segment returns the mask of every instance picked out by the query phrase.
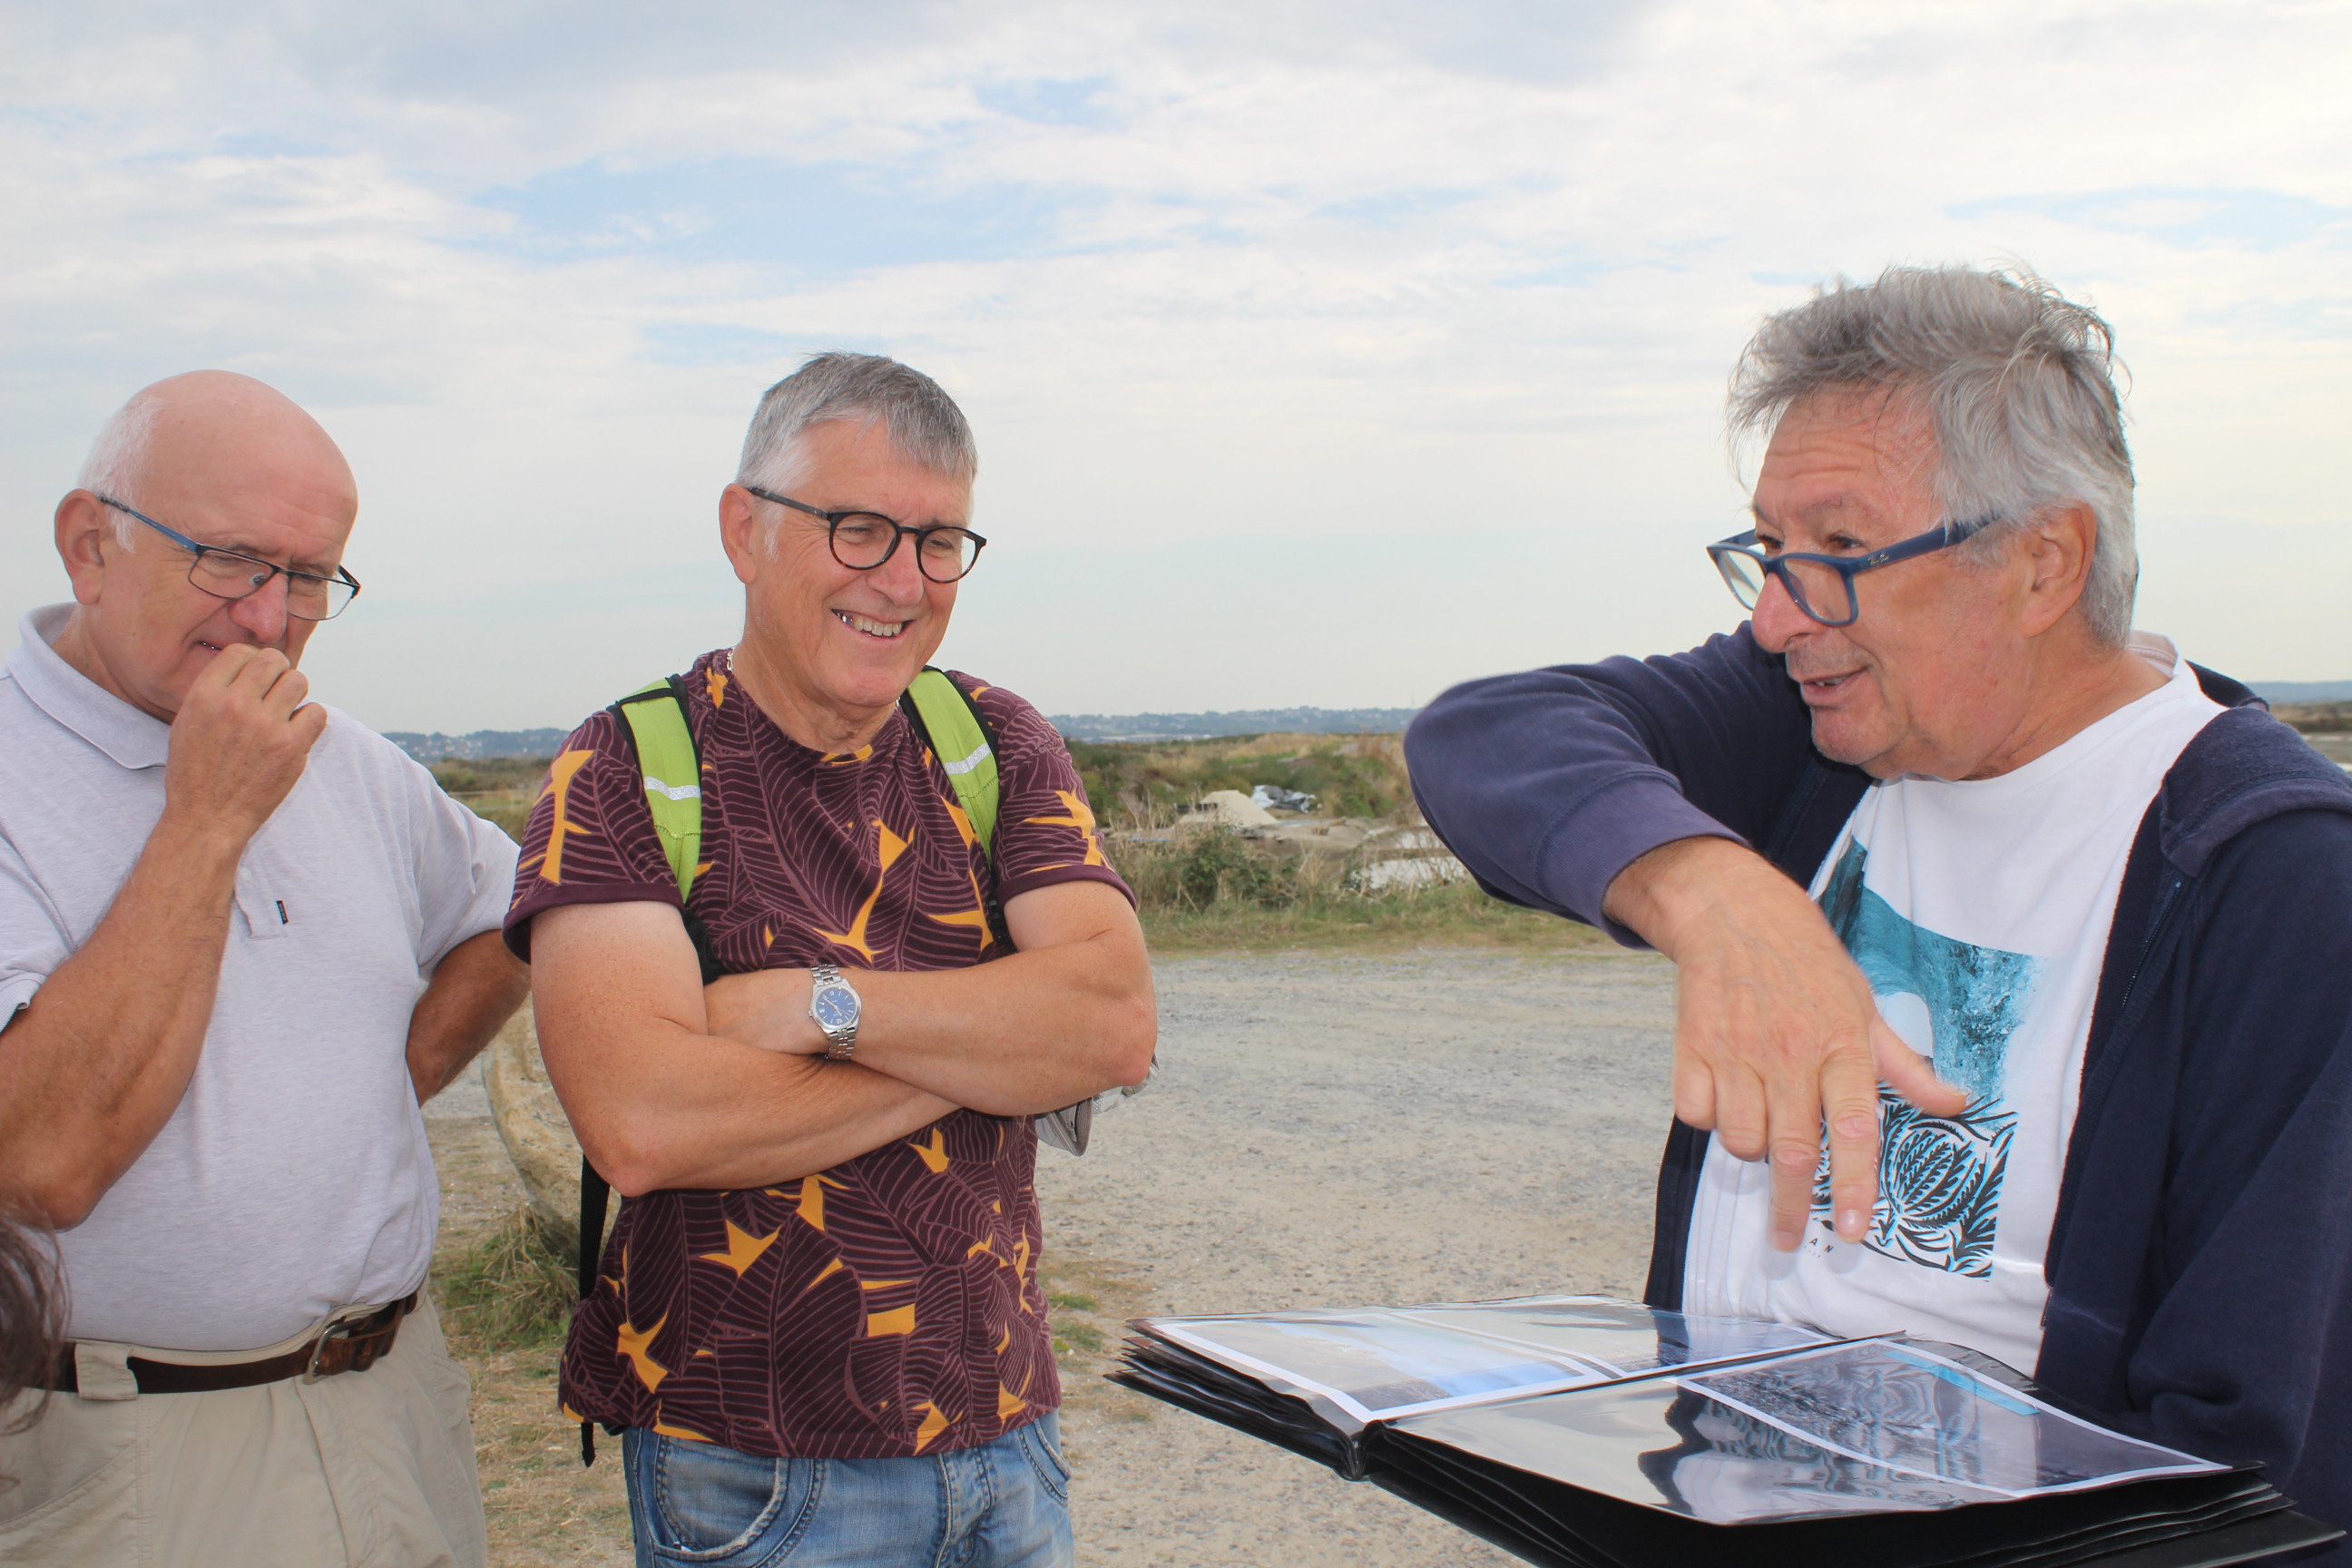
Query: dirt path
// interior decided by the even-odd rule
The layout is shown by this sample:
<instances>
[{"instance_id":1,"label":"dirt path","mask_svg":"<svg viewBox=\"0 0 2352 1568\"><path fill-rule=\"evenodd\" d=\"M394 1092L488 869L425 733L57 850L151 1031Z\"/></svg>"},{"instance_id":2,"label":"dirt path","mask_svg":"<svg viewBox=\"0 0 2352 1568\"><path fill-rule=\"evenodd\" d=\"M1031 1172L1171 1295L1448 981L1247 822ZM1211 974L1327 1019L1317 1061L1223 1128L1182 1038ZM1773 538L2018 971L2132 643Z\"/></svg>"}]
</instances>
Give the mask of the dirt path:
<instances>
[{"instance_id":1,"label":"dirt path","mask_svg":"<svg viewBox=\"0 0 2352 1568\"><path fill-rule=\"evenodd\" d=\"M1103 1121L1087 1158L1040 1157L1050 1259L1120 1282L1120 1314L1482 1298L1565 1288L1637 1295L1646 1264L1655 1162L1665 1125L1673 977L1658 961L1606 957L1517 959L1468 955L1200 959L1160 966L1161 1070L1154 1088ZM1067 1423L1081 1563L1150 1564L1499 1564L1511 1561L1422 1511L1269 1446L1127 1393L1074 1375ZM1112 1349L1110 1300L1095 1318Z\"/></svg>"},{"instance_id":2,"label":"dirt path","mask_svg":"<svg viewBox=\"0 0 2352 1568\"><path fill-rule=\"evenodd\" d=\"M1672 972L1654 959L1449 953L1373 958L1327 956L1187 959L1160 964L1161 1076L1151 1090L1102 1121L1087 1158L1042 1154L1038 1182L1047 1217L1046 1281L1064 1352L1081 1564L1397 1565L1502 1564L1511 1560L1371 1487L1346 1485L1311 1463L1099 1382L1124 1319L1134 1314L1497 1296L1564 1288L1637 1295L1646 1262L1652 1184L1666 1117ZM477 1424L500 1568L628 1561L615 1467L578 1470L570 1425L551 1417L544 1369L509 1357L478 1366ZM455 1226L497 1214L507 1201L485 1112L461 1085L432 1108Z\"/></svg>"}]
</instances>

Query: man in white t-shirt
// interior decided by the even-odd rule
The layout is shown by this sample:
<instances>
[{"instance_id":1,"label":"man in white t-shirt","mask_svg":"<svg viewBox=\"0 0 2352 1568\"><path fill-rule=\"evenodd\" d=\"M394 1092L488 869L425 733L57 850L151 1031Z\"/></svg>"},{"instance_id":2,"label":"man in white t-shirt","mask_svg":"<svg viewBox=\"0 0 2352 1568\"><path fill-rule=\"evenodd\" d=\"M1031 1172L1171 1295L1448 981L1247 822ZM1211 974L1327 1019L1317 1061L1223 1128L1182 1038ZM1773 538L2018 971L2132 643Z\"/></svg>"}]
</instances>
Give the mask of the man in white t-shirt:
<instances>
[{"instance_id":1,"label":"man in white t-shirt","mask_svg":"<svg viewBox=\"0 0 2352 1568\"><path fill-rule=\"evenodd\" d=\"M2223 1462L2258 1464L2312 1516L2352 1525L2352 784L2233 681L2192 666L2166 640L2134 632L2134 483L2105 321L2032 276L1901 267L1768 318L1733 374L1734 431L1769 435L1746 531L1707 549L1752 621L1687 653L1529 671L1456 687L1420 714L1405 741L1417 794L1432 823L1490 891L1652 944L1679 968L1675 1106L1646 1299L1662 1307L1803 1321L1847 1335L1906 1331L1991 1353L2119 1428Z\"/></svg>"},{"instance_id":2,"label":"man in white t-shirt","mask_svg":"<svg viewBox=\"0 0 2352 1568\"><path fill-rule=\"evenodd\" d=\"M423 1286L437 1224L437 1187L418 1107L459 1072L519 1003L526 982L497 935L517 854L506 837L446 798L424 770L343 714L311 702L297 664L311 632L358 593L341 558L358 503L348 466L323 429L284 396L244 376L198 372L147 388L109 421L55 523L74 602L31 613L0 680L0 1203L53 1228L69 1303L68 1346L48 1387L0 1410L0 1430L35 1417L0 1445L0 1559L23 1563L479 1565L486 1555L464 1373L448 1359Z\"/></svg>"},{"instance_id":3,"label":"man in white t-shirt","mask_svg":"<svg viewBox=\"0 0 2352 1568\"><path fill-rule=\"evenodd\" d=\"M1816 1222L1793 1254L1770 1247L1771 1171L1716 1143L1706 1156L1690 1229L1683 1301L1689 1310L1834 1325L1846 1333L1913 1332L1969 1345L2028 1371L2038 1359L2047 1253L2112 911L2141 818L2181 749L2221 710L2168 644L2143 634L2131 646L2163 682L2024 764L1990 777L1948 780L1906 773L1865 793L1816 877L1811 892L1871 988L1886 1024L1969 1100L1955 1115L1931 1116L1890 1092L1882 1096L1881 1191L1865 1231L1852 1240ZM1827 1172L1817 1180L1816 1208L1828 1210Z\"/></svg>"}]
</instances>

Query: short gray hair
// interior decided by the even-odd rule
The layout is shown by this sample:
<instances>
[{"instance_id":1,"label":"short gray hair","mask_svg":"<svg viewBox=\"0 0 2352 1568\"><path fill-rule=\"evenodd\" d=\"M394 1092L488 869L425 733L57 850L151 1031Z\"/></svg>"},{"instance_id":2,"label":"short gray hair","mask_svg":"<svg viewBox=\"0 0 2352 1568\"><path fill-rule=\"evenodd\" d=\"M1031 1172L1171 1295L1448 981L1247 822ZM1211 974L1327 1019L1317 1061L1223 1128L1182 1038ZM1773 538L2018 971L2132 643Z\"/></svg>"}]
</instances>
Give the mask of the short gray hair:
<instances>
[{"instance_id":1,"label":"short gray hair","mask_svg":"<svg viewBox=\"0 0 2352 1568\"><path fill-rule=\"evenodd\" d=\"M832 352L816 354L764 393L747 432L736 482L782 492L799 481L803 438L814 426L841 421L882 422L894 449L919 467L950 479L970 484L977 473L976 448L969 425L953 399L929 376L887 357Z\"/></svg>"},{"instance_id":2,"label":"short gray hair","mask_svg":"<svg viewBox=\"0 0 2352 1568\"><path fill-rule=\"evenodd\" d=\"M1980 558L2039 510L2074 502L2088 507L2096 521L2096 545L2082 603L2093 636L2114 647L2127 638L2138 572L2134 531L2132 468L2123 432L2111 328L2091 309L2068 300L2033 272L1896 267L1864 286L1840 278L1806 304L1770 315L1743 352L1729 382L1729 419L1734 437L1768 433L1792 405L1817 394L1877 390L1916 396L1931 426L1937 450L1937 490L1952 521L1989 522L1973 552Z\"/></svg>"},{"instance_id":3,"label":"short gray hair","mask_svg":"<svg viewBox=\"0 0 2352 1568\"><path fill-rule=\"evenodd\" d=\"M132 506L141 504L134 481L144 467L147 447L165 400L143 390L124 405L101 426L78 477L78 487ZM125 550L136 549L138 522L129 514L109 508L117 542Z\"/></svg>"}]
</instances>

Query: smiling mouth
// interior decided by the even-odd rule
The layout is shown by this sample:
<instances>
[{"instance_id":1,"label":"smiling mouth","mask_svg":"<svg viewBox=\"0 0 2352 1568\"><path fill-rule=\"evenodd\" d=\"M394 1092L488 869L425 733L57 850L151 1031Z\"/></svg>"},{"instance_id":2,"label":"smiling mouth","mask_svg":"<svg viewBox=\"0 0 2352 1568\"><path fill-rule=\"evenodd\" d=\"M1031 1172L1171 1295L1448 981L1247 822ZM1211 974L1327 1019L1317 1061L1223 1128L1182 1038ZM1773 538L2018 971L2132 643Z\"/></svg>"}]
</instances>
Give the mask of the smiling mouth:
<instances>
[{"instance_id":1,"label":"smiling mouth","mask_svg":"<svg viewBox=\"0 0 2352 1568\"><path fill-rule=\"evenodd\" d=\"M882 640L893 639L899 636L908 623L878 621L835 609L830 612L845 625L862 635Z\"/></svg>"},{"instance_id":2,"label":"smiling mouth","mask_svg":"<svg viewBox=\"0 0 2352 1568\"><path fill-rule=\"evenodd\" d=\"M1836 695L1859 672L1848 671L1840 674L1802 679L1800 682L1801 691L1807 700L1823 699Z\"/></svg>"}]
</instances>

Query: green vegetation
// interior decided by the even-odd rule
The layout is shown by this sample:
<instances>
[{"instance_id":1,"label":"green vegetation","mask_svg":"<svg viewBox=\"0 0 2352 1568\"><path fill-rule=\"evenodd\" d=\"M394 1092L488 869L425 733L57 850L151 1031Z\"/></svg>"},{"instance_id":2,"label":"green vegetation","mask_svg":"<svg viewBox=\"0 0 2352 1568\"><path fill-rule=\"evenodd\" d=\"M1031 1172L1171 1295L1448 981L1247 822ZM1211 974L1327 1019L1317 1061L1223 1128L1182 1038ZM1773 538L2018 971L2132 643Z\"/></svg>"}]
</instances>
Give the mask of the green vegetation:
<instances>
[{"instance_id":1,"label":"green vegetation","mask_svg":"<svg viewBox=\"0 0 2352 1568\"><path fill-rule=\"evenodd\" d=\"M1225 788L1246 794L1263 783L1317 795L1319 814L1380 819L1408 806L1411 799L1399 735L1276 734L1177 742L1075 742L1069 747L1097 815L1108 823L1169 816L1178 805Z\"/></svg>"},{"instance_id":2,"label":"green vegetation","mask_svg":"<svg viewBox=\"0 0 2352 1568\"><path fill-rule=\"evenodd\" d=\"M1398 735L1279 734L1175 742L1074 742L1070 747L1102 827L1105 851L1136 892L1153 950L1169 954L1277 948L1395 950L1427 945L1491 946L1532 952L1572 951L1606 945L1590 928L1496 902L1465 881L1366 889L1365 866L1411 850L1307 848L1214 827L1177 827L1177 807L1218 789L1247 793L1259 783L1315 795L1320 816L1351 817L1381 826L1418 826ZM519 839L545 773L546 759L446 760L432 770L446 790Z\"/></svg>"},{"instance_id":3,"label":"green vegetation","mask_svg":"<svg viewBox=\"0 0 2352 1568\"><path fill-rule=\"evenodd\" d=\"M1392 952L1424 947L1492 947L1534 953L1609 950L1607 940L1590 927L1494 900L1467 881L1368 893L1355 892L1344 884L1310 889L1285 901L1270 903L1227 899L1200 909L1143 909L1143 924L1153 952L1166 958L1223 952L1325 950Z\"/></svg>"},{"instance_id":4,"label":"green vegetation","mask_svg":"<svg viewBox=\"0 0 2352 1568\"><path fill-rule=\"evenodd\" d=\"M2282 705L2273 710L2276 716L2305 734L2339 734L2352 731L2352 700L2317 703Z\"/></svg>"},{"instance_id":5,"label":"green vegetation","mask_svg":"<svg viewBox=\"0 0 2352 1568\"><path fill-rule=\"evenodd\" d=\"M519 1205L480 1238L468 1246L436 1255L432 1287L453 1341L482 1352L533 1349L558 1343L564 1336L577 1295L577 1281L564 1245L549 1234L526 1205Z\"/></svg>"},{"instance_id":6,"label":"green vegetation","mask_svg":"<svg viewBox=\"0 0 2352 1568\"><path fill-rule=\"evenodd\" d=\"M509 758L467 760L446 757L430 770L444 790L520 841L551 762L549 758Z\"/></svg>"}]
</instances>

